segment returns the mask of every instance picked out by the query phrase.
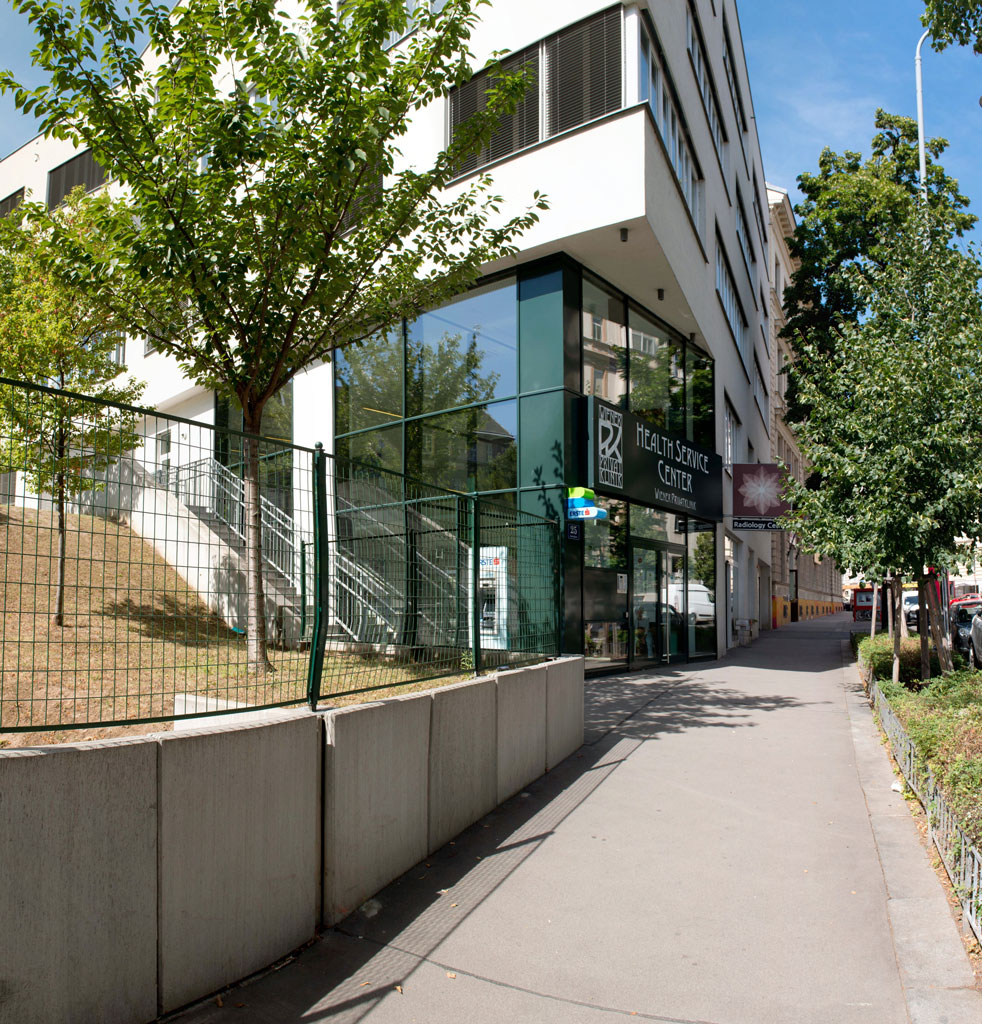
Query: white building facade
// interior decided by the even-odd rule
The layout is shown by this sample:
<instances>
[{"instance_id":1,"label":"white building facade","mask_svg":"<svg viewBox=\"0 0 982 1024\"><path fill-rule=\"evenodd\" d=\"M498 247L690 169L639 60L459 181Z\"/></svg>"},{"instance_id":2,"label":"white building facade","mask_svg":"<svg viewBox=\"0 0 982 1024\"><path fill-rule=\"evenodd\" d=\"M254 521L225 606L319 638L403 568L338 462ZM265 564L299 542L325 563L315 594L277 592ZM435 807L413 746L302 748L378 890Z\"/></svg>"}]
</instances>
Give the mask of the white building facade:
<instances>
[{"instance_id":1,"label":"white building facade","mask_svg":"<svg viewBox=\"0 0 982 1024\"><path fill-rule=\"evenodd\" d=\"M735 0L694 0L606 5L584 0L558 5L496 0L475 31L472 47L479 62L502 50L533 72L527 98L460 178L489 169L509 214L527 205L535 188L547 193L550 204L512 258L488 267L478 287L388 338L298 376L286 401L293 442L309 445L321 440L331 452L560 519L569 487L591 488L607 519L565 523L558 609L564 651L585 654L596 670L717 656L772 623L773 552L770 536L730 530L732 464L770 460L775 444L775 344L765 181ZM36 138L0 162L0 214L25 197L55 205L73 184L101 187L103 172L66 142ZM144 401L160 411L213 425L218 407L213 394L185 378L173 361L131 337L124 352L128 372L148 383ZM482 75L420 113L403 147L403 161L422 167L442 148L484 90ZM180 437L159 439L180 463Z\"/></svg>"}]
</instances>

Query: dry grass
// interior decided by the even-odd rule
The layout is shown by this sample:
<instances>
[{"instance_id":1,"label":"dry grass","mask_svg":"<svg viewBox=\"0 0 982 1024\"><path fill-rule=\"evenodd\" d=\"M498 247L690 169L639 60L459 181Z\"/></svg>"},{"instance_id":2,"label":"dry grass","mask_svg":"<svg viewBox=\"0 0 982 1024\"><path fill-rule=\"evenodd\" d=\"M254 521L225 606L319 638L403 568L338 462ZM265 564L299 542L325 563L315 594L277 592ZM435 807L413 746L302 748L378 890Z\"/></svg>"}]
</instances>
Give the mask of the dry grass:
<instances>
[{"instance_id":1,"label":"dry grass","mask_svg":"<svg viewBox=\"0 0 982 1024\"><path fill-rule=\"evenodd\" d=\"M149 545L126 527L96 516L69 516L64 627L51 624L57 569L57 532L51 513L0 507L0 730L30 727L28 732L4 732L0 745L21 746L162 730L166 723L106 724L172 717L177 694L196 694L254 707L305 700L309 655L306 651L270 651L276 673L264 682L249 678L244 638L227 627ZM419 677L440 672L435 664L392 664L373 657L328 652L321 689L332 705L370 700L456 681L460 674L425 683ZM372 691L339 697L334 694L369 687Z\"/></svg>"}]
</instances>

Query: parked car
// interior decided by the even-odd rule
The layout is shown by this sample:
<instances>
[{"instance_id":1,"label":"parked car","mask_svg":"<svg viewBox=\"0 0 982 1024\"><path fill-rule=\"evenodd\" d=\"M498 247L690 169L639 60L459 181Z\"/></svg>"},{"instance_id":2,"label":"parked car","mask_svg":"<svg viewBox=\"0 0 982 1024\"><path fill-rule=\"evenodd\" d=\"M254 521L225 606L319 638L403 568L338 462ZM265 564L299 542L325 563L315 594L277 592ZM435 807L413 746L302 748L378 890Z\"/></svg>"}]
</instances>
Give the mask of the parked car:
<instances>
[{"instance_id":1,"label":"parked car","mask_svg":"<svg viewBox=\"0 0 982 1024\"><path fill-rule=\"evenodd\" d=\"M903 596L903 607L908 627L916 630L918 626L919 604L919 596L917 591L904 591Z\"/></svg>"},{"instance_id":2,"label":"parked car","mask_svg":"<svg viewBox=\"0 0 982 1024\"><path fill-rule=\"evenodd\" d=\"M973 604L965 603L957 605L952 611L953 644L956 627L959 633L964 633L965 624L964 620L965 616L971 615L968 625L969 642L967 652L975 669L982 669L982 599Z\"/></svg>"},{"instance_id":3,"label":"parked car","mask_svg":"<svg viewBox=\"0 0 982 1024\"><path fill-rule=\"evenodd\" d=\"M951 627L951 640L953 649L961 652L967 656L972 656L972 640L973 624L979 612L982 608L982 600L976 597L975 601L961 601L952 604L950 611ZM982 653L982 634L980 634L979 649Z\"/></svg>"}]
</instances>

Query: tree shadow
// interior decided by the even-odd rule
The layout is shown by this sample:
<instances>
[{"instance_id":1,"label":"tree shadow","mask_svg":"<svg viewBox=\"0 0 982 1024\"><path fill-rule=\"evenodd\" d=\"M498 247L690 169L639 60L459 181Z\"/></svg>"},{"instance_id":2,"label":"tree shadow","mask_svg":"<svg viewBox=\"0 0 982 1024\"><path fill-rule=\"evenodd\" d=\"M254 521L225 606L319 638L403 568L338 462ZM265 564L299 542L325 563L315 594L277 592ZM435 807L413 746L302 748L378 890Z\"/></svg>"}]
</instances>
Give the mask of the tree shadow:
<instances>
[{"instance_id":1,"label":"tree shadow","mask_svg":"<svg viewBox=\"0 0 982 1024\"><path fill-rule=\"evenodd\" d=\"M185 647L207 647L217 644L238 644L243 642L243 637L231 629L214 613L193 599L182 601L169 594L155 594L148 600L141 603L131 598L107 603L98 613L104 616L117 619L128 619L146 639L180 644Z\"/></svg>"},{"instance_id":2,"label":"tree shadow","mask_svg":"<svg viewBox=\"0 0 982 1024\"><path fill-rule=\"evenodd\" d=\"M235 988L220 1007L211 999L176 1019L183 1024L215 1024L233 1014L237 1024L327 1024L359 1024L385 997L400 998L397 987L409 993L415 971L422 966L453 971L456 967L430 959L443 942L509 878L609 776L647 740L696 728L753 727L752 715L802 706L794 697L749 695L705 684L690 673L675 672L638 682L637 678L592 680L587 682L587 706L594 732L582 748L403 875L285 964ZM612 724L605 732L599 721L605 715Z\"/></svg>"}]
</instances>

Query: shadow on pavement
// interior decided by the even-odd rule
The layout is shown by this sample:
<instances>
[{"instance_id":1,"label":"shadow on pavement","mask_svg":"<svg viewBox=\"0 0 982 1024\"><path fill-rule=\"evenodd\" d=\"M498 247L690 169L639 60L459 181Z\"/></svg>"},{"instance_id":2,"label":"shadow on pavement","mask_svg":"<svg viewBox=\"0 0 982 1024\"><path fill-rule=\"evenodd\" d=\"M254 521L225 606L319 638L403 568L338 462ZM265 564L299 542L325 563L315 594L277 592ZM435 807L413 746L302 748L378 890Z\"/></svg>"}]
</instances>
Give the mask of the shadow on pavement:
<instances>
[{"instance_id":1,"label":"shadow on pavement","mask_svg":"<svg viewBox=\"0 0 982 1024\"><path fill-rule=\"evenodd\" d=\"M236 1022L272 1024L357 1024L385 997L399 998L398 985L406 992L416 970L465 919L513 873L602 782L646 740L693 729L750 727L758 714L805 705L791 696L750 694L716 683L691 670L644 677L610 677L587 681L587 743L579 751L394 882L307 949L274 969L236 988L223 997L224 1006L202 1004L178 1016L182 1024L213 1024L234 1015Z\"/></svg>"}]
</instances>

